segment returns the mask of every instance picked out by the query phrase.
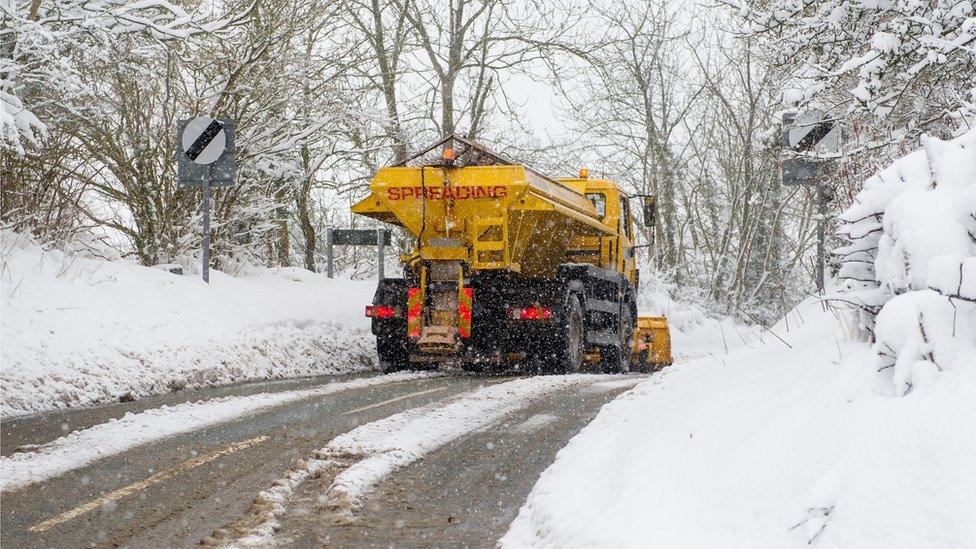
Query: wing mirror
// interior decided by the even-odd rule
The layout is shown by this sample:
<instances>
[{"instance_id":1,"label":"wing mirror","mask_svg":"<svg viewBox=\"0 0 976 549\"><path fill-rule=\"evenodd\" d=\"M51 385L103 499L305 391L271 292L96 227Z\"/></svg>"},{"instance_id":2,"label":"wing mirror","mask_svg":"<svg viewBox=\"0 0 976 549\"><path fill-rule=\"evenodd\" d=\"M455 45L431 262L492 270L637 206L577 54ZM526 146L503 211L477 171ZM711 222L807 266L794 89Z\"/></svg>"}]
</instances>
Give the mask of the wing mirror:
<instances>
[{"instance_id":1,"label":"wing mirror","mask_svg":"<svg viewBox=\"0 0 976 549\"><path fill-rule=\"evenodd\" d=\"M651 227L655 226L656 206L654 196L643 196L643 213L644 225L647 227Z\"/></svg>"}]
</instances>

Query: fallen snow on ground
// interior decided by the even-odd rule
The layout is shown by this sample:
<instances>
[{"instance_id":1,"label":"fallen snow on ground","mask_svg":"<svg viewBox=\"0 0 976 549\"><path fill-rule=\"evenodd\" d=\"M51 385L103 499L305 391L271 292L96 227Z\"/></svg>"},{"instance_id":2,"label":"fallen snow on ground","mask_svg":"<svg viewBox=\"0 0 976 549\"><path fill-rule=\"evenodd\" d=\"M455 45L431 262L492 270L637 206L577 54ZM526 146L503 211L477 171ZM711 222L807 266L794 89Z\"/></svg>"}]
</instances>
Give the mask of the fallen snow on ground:
<instances>
[{"instance_id":1,"label":"fallen snow on ground","mask_svg":"<svg viewBox=\"0 0 976 549\"><path fill-rule=\"evenodd\" d=\"M126 395L136 397L188 387L197 387L252 380L347 372L375 368L375 348L362 308L371 301L376 281L331 280L298 268L255 270L235 278L213 270L209 286L197 276L181 276L124 262L84 258L54 250L45 250L18 234L4 230L0 247L0 333L0 413L3 417L114 400Z\"/></svg>"},{"instance_id":2,"label":"fallen snow on ground","mask_svg":"<svg viewBox=\"0 0 976 549\"><path fill-rule=\"evenodd\" d=\"M549 414L536 414L515 426L514 426L513 430L520 433L529 433L537 431L559 420L557 416ZM631 380L631 385L634 383Z\"/></svg>"},{"instance_id":3,"label":"fallen snow on ground","mask_svg":"<svg viewBox=\"0 0 976 549\"><path fill-rule=\"evenodd\" d=\"M262 547L270 544L280 517L287 509L286 502L297 487L314 473L336 467L338 473L321 501L335 511L338 518L349 518L361 506L361 500L374 486L396 470L413 462L443 445L468 433L493 424L532 401L557 391L607 380L612 376L578 374L565 376L545 376L526 378L488 386L444 401L412 409L359 427L334 439L311 458L275 483L272 488L258 495L242 525L235 525L219 531L214 542L225 545ZM220 540L224 536L232 536L232 540Z\"/></svg>"},{"instance_id":4,"label":"fallen snow on ground","mask_svg":"<svg viewBox=\"0 0 976 549\"><path fill-rule=\"evenodd\" d=\"M398 373L331 383L308 389L219 398L152 409L138 413L129 413L121 418L68 434L28 453L17 453L0 458L0 491L12 490L45 480L88 465L100 459L171 436L197 430L296 401L324 396L348 390L399 382L438 375L433 373Z\"/></svg>"},{"instance_id":5,"label":"fallen snow on ground","mask_svg":"<svg viewBox=\"0 0 976 549\"><path fill-rule=\"evenodd\" d=\"M534 400L556 391L604 380L610 376L576 375L526 378L482 388L444 405L432 405L406 411L360 427L333 440L320 454L332 456L356 455L364 457L337 476L329 490L328 499L333 502L344 502L354 509L359 506L360 498L378 482L393 471L414 461L433 450L462 435L489 425Z\"/></svg>"},{"instance_id":6,"label":"fallen snow on ground","mask_svg":"<svg viewBox=\"0 0 976 549\"><path fill-rule=\"evenodd\" d=\"M670 331L672 354L676 364L703 357L716 357L743 346L757 346L765 337L765 331L762 327L743 324L727 316L711 314L698 304L674 298L671 294L675 289L663 282L651 272L641 272L641 283L637 297L638 313L642 316L667 316Z\"/></svg>"},{"instance_id":7,"label":"fallen snow on ground","mask_svg":"<svg viewBox=\"0 0 976 549\"><path fill-rule=\"evenodd\" d=\"M672 367L604 406L597 418L567 445L541 477L502 541L504 547L856 547L861 548L972 547L976 532L976 363L948 371L903 397L893 397L878 376L868 343L850 342L840 316L809 300L790 314L772 330L793 348L772 337L759 349L742 348L722 358L704 359Z\"/></svg>"}]
</instances>

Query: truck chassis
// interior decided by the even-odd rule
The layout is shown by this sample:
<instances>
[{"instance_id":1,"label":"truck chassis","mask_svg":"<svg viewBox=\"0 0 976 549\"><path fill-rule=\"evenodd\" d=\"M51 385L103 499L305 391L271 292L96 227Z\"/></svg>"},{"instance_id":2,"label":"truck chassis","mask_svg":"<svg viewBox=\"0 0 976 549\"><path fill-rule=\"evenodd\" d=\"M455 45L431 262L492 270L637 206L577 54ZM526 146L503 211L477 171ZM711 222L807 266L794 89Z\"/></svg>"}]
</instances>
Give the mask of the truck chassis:
<instances>
[{"instance_id":1,"label":"truck chassis","mask_svg":"<svg viewBox=\"0 0 976 549\"><path fill-rule=\"evenodd\" d=\"M383 371L392 371L451 363L470 371L498 371L516 367L548 373L578 372L595 363L604 372L629 371L633 349L633 334L637 319L634 291L630 281L620 273L588 264L561 264L555 278L530 278L502 271L477 271L464 280L464 286L472 289L472 316L470 334L458 338L451 353L422 352L417 345L417 337L409 337L407 324L408 292L420 283L416 278L386 278L379 284L373 299L373 309L391 311L390 315L372 316L372 332L377 338L377 349Z\"/></svg>"}]
</instances>

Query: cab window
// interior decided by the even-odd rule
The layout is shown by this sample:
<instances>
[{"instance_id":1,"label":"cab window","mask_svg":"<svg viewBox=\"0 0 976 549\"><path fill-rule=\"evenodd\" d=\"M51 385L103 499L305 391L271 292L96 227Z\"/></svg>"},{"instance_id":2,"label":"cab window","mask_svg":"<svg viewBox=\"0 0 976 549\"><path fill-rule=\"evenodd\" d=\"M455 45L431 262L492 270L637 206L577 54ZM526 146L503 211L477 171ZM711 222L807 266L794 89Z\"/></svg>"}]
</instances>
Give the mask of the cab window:
<instances>
[{"instance_id":1,"label":"cab window","mask_svg":"<svg viewBox=\"0 0 976 549\"><path fill-rule=\"evenodd\" d=\"M606 196L602 193L585 193L586 198L590 200L593 204L596 210L598 216L601 220L606 217Z\"/></svg>"},{"instance_id":2,"label":"cab window","mask_svg":"<svg viewBox=\"0 0 976 549\"><path fill-rule=\"evenodd\" d=\"M633 238L632 231L631 216L631 212L629 203L629 199L622 197L621 200L621 215L620 219L622 226L620 231L629 238Z\"/></svg>"}]
</instances>

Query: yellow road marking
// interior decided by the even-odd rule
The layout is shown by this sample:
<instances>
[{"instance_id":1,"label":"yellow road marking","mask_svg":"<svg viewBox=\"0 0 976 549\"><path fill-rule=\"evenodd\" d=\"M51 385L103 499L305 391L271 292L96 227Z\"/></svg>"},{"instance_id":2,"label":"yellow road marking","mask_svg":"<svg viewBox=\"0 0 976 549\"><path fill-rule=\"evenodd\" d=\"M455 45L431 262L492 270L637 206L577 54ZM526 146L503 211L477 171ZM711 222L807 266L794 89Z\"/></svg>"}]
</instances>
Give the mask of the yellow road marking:
<instances>
[{"instance_id":1,"label":"yellow road marking","mask_svg":"<svg viewBox=\"0 0 976 549\"><path fill-rule=\"evenodd\" d=\"M341 415L348 415L372 409L403 400L414 397L445 390L449 388L448 386L435 388L403 395L362 407L345 412Z\"/></svg>"},{"instance_id":2,"label":"yellow road marking","mask_svg":"<svg viewBox=\"0 0 976 549\"><path fill-rule=\"evenodd\" d=\"M232 444L211 453L196 457L176 466L164 470L143 480L116 490L84 504L28 528L30 532L41 532L97 509L107 503L118 500L169 479L193 468L206 464L226 455L261 443L267 440L269 436L261 436Z\"/></svg>"}]
</instances>

